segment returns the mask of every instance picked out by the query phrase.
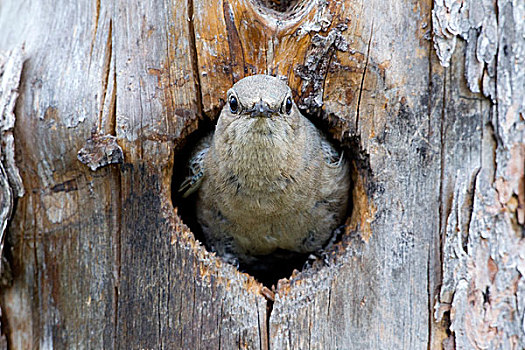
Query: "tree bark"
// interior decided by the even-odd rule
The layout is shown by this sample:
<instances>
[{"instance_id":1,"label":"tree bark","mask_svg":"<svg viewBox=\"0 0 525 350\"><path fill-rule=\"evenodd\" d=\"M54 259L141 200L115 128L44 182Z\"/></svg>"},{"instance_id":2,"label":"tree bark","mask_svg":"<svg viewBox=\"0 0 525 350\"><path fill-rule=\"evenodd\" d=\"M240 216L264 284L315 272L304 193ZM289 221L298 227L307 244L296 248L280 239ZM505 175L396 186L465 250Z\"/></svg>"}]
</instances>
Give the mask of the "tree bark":
<instances>
[{"instance_id":1,"label":"tree bark","mask_svg":"<svg viewBox=\"0 0 525 350\"><path fill-rule=\"evenodd\" d=\"M0 101L2 166L0 170L1 222L7 226L0 280L1 348L94 348L427 349L525 349L525 69L525 6L518 0L470 2L414 1L300 1L192 0L177 2L84 1L53 3L39 0L31 2L5 1L0 8L0 66ZM256 72L286 77L299 107L345 149L352 162L352 207L342 239L328 253L327 258L280 281L273 291L205 250L179 215L181 203L172 202L172 180L185 171L178 156L200 131L215 120L232 83Z\"/></svg>"}]
</instances>

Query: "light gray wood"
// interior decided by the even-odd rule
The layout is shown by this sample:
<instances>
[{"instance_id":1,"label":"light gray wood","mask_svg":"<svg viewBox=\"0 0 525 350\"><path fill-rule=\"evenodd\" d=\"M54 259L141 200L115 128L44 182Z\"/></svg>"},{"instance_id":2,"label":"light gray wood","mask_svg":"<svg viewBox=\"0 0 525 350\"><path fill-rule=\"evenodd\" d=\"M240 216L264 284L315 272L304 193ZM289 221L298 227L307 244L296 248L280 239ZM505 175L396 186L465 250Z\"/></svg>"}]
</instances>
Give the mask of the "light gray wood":
<instances>
[{"instance_id":1,"label":"light gray wood","mask_svg":"<svg viewBox=\"0 0 525 350\"><path fill-rule=\"evenodd\" d=\"M0 52L6 53L24 46L24 60L14 108L14 159L24 186L8 226L4 253L13 277L0 291L1 326L0 348L103 348L420 349L525 348L525 287L525 185L524 181L525 5L518 0L481 1L302 1L292 16L261 7L263 2L198 0L179 2L94 1L71 2L3 1L0 10ZM344 146L352 160L353 206L342 241L336 244L323 262L281 281L273 292L206 251L182 221L171 199L172 175L184 171L174 158L193 132L215 118L233 81L256 72L287 76L298 105ZM77 151L103 137L114 140L122 150L122 164L97 163L93 171L77 159Z\"/></svg>"},{"instance_id":2,"label":"light gray wood","mask_svg":"<svg viewBox=\"0 0 525 350\"><path fill-rule=\"evenodd\" d=\"M24 195L23 183L14 159L15 147L14 143L13 130L15 122L15 117L14 110L18 94L18 90L24 57L23 47L17 47L0 55L0 121L1 131L0 138L1 144L0 148L1 152L0 173L0 289L10 284L12 279L11 268L6 256L9 252L3 255L4 242L8 221L11 217L16 197L20 197ZM7 349L7 339L4 334L0 334L0 349ZM0 329L2 329L2 311L0 307Z\"/></svg>"},{"instance_id":3,"label":"light gray wood","mask_svg":"<svg viewBox=\"0 0 525 350\"><path fill-rule=\"evenodd\" d=\"M467 1L461 9L454 4L436 3L433 15L436 47L443 64L447 65L451 56L449 94L444 99L448 104L446 115L454 113L456 121L446 116L451 131L446 133L455 152L447 152L449 163L446 167L451 176L444 186L442 201L446 204L442 210L443 277L435 314L437 319L446 321L452 334L446 342L453 340L457 349L525 349L525 284L523 279L525 267L525 142L525 126L523 117L525 109L525 56L524 28L525 6L521 1L484 1L480 4ZM493 101L495 105L469 92L460 78L463 73L472 92L481 92ZM458 110L463 117L465 110L478 111L476 120L458 120Z\"/></svg>"},{"instance_id":4,"label":"light gray wood","mask_svg":"<svg viewBox=\"0 0 525 350\"><path fill-rule=\"evenodd\" d=\"M1 133L0 138L1 142L0 187L0 284L8 283L3 279L8 279L9 267L2 253L3 249L6 229L8 221L12 213L14 202L14 197L20 197L24 195L24 191L23 184L14 160L14 143L13 130L15 122L15 117L14 110L18 94L18 88L22 70L23 58L23 47L18 47L0 56L0 119Z\"/></svg>"}]
</instances>

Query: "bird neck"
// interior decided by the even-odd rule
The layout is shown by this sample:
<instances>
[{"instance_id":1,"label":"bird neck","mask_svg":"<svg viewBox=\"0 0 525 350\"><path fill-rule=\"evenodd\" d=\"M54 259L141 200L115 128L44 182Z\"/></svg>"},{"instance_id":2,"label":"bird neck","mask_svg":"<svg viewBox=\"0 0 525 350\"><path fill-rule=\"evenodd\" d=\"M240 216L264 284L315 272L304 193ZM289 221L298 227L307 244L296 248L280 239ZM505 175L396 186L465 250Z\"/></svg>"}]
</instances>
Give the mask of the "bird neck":
<instances>
[{"instance_id":1,"label":"bird neck","mask_svg":"<svg viewBox=\"0 0 525 350\"><path fill-rule=\"evenodd\" d=\"M261 119L240 128L229 128L216 140L215 149L218 164L223 173L221 176L229 177L234 176L238 178L239 184L247 190L260 191L271 191L273 187L282 188L283 174L289 174L294 166L295 157L293 157L293 152L298 150L297 139L289 136L295 132L288 124L284 123L278 125L272 124L272 120Z\"/></svg>"}]
</instances>

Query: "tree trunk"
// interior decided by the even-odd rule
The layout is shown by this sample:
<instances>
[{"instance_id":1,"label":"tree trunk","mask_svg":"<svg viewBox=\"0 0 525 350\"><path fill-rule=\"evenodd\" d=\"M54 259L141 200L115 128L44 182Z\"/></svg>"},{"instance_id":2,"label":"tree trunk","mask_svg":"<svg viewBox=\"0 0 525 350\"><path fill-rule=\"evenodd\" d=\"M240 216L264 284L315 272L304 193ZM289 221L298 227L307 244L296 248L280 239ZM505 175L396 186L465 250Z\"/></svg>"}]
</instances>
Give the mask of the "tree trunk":
<instances>
[{"instance_id":1,"label":"tree trunk","mask_svg":"<svg viewBox=\"0 0 525 350\"><path fill-rule=\"evenodd\" d=\"M525 38L525 7L520 0L468 2L419 1L191 0L179 2L65 1L59 3L6 1L0 7L0 115L2 124L0 182L2 230L7 225L0 279L1 348L101 348L394 349L525 349ZM173 183L185 170L179 158L200 132L215 121L231 84L256 72L287 77L299 108L343 147L353 164L352 210L344 233L324 259L279 281L273 290L207 251L193 235L181 213L185 205L171 199Z\"/></svg>"}]
</instances>

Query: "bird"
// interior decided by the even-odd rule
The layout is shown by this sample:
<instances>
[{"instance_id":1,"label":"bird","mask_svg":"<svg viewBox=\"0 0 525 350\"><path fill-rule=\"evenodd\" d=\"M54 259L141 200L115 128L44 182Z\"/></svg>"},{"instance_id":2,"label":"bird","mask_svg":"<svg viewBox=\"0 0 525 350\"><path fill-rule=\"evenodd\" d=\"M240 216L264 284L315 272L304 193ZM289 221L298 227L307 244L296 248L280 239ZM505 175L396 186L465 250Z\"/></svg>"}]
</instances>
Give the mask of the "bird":
<instances>
[{"instance_id":1,"label":"bird","mask_svg":"<svg viewBox=\"0 0 525 350\"><path fill-rule=\"evenodd\" d=\"M332 237L335 229L340 226L346 214L350 188L349 162L313 123L301 113L294 101L290 87L282 80L276 77L261 74L248 76L238 81L227 91L226 100L218 119L214 132L203 138L194 148L187 165L188 175L181 184L179 190L183 197L195 196L195 214L206 244L211 250L229 262L256 271L279 269L294 257L307 255L322 250Z\"/></svg>"}]
</instances>

